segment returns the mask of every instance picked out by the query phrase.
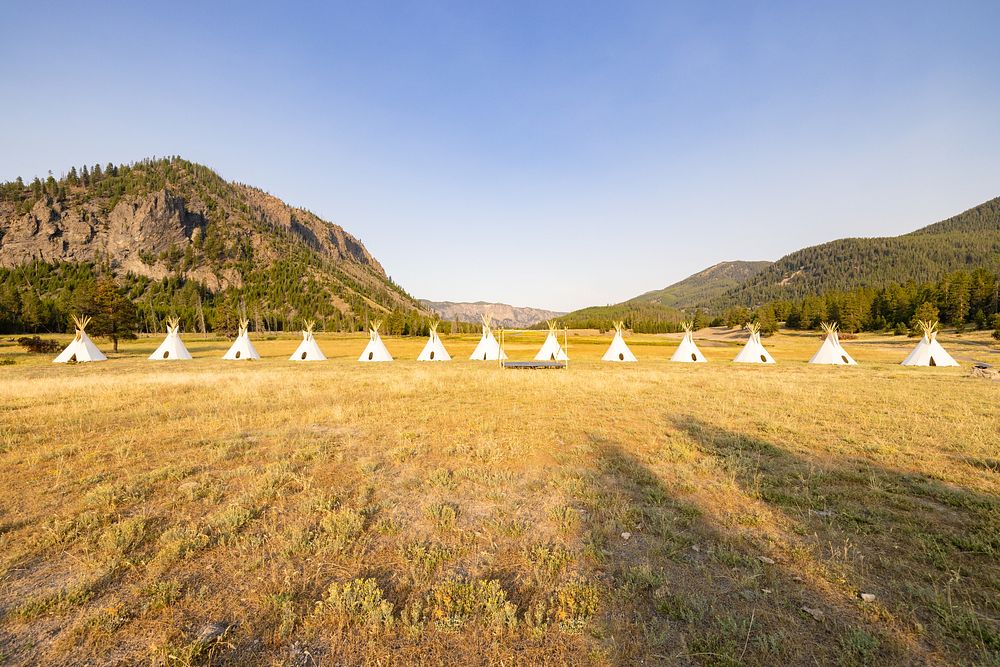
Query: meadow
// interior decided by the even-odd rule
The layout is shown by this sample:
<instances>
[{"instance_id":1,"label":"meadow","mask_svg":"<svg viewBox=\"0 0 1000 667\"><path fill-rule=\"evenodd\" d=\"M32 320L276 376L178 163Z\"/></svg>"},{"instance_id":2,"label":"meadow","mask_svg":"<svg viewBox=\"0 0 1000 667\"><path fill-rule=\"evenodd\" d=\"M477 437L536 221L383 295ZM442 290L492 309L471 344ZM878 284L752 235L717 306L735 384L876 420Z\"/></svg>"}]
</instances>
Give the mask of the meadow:
<instances>
[{"instance_id":1,"label":"meadow","mask_svg":"<svg viewBox=\"0 0 1000 667\"><path fill-rule=\"evenodd\" d=\"M0 340L0 356L16 363L0 367L0 664L543 665L1000 664L1000 383L968 378L971 359L1000 363L1000 349L984 333L940 337L963 368L898 367L916 339L871 334L844 341L859 367L814 367L805 363L821 342L815 334L782 333L764 340L777 366L733 366L739 336L718 331L700 344L709 364L669 364L676 336L627 336L640 364L600 363L611 335L573 331L568 370L514 371L466 360L479 336L442 336L456 362L435 364L413 362L425 340L385 338L397 362L356 364L364 336L316 334L329 362L287 363L298 336L253 336L262 361L221 362L227 341L184 336L194 362L146 362L159 339L129 341L105 363L60 366ZM545 335L536 331L507 339L511 358L529 359Z\"/></svg>"}]
</instances>

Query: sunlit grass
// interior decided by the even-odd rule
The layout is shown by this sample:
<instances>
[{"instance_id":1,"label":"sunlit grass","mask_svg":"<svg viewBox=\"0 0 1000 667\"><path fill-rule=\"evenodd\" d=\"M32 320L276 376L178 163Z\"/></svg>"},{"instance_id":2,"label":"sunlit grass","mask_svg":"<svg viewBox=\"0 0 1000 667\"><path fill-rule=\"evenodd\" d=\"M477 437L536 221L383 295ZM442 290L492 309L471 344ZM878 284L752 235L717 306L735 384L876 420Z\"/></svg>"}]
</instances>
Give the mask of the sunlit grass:
<instances>
[{"instance_id":1,"label":"sunlit grass","mask_svg":"<svg viewBox=\"0 0 1000 667\"><path fill-rule=\"evenodd\" d=\"M914 339L874 335L844 342L860 367L814 367L804 364L821 342L814 334L779 335L763 341L779 363L770 367L732 365L739 340L699 341L710 364L668 364L676 337L628 336L640 364L599 363L611 335L570 335L567 371L503 371L496 364L466 361L479 336L442 336L454 363L416 363L423 340L386 338L393 364L356 364L364 336L316 335L330 362L287 363L297 336L254 337L261 362L223 362L227 341L184 336L194 362L146 362L158 338L129 341L107 363L60 366L2 345L0 354L17 362L0 369L0 647L12 664L100 662L110 656L134 662L334 664L424 663L472 664L845 663L849 664L984 663L998 660L1000 604L1000 386L968 377L968 360L1000 358L985 334L943 335L942 342L966 368L899 368ZM536 331L507 338L511 358L530 359L545 335Z\"/></svg>"}]
</instances>

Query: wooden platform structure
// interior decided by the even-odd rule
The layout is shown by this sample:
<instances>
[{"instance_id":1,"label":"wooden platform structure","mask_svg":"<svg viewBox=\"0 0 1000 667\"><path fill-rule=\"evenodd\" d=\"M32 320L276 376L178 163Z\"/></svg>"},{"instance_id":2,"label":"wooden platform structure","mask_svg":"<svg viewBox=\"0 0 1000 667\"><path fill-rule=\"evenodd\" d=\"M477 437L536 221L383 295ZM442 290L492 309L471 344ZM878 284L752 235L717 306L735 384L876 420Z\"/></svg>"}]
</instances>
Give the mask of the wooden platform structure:
<instances>
[{"instance_id":1,"label":"wooden platform structure","mask_svg":"<svg viewBox=\"0 0 1000 667\"><path fill-rule=\"evenodd\" d=\"M566 362L552 361L502 361L503 368L516 369L563 369L567 367Z\"/></svg>"},{"instance_id":2,"label":"wooden platform structure","mask_svg":"<svg viewBox=\"0 0 1000 667\"><path fill-rule=\"evenodd\" d=\"M504 360L506 339L508 331L501 328L499 337L500 351L500 358L499 362L502 369L568 369L569 364L568 359L566 361L546 360L514 361ZM567 332L564 326L562 333L563 333L563 350L568 354L568 345Z\"/></svg>"}]
</instances>

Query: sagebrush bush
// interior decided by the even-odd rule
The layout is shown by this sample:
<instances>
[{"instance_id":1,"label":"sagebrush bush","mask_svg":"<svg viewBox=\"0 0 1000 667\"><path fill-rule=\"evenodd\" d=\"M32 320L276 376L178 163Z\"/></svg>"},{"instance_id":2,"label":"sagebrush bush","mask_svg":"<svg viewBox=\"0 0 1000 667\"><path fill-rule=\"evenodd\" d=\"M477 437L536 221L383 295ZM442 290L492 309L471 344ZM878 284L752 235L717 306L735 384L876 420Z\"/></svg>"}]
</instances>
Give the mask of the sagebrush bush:
<instances>
[{"instance_id":1,"label":"sagebrush bush","mask_svg":"<svg viewBox=\"0 0 1000 667\"><path fill-rule=\"evenodd\" d=\"M316 614L334 619L342 623L376 629L390 627L393 623L393 604L385 599L376 580L368 578L366 579L355 579L342 583L335 582L330 585L323 600L316 604Z\"/></svg>"},{"instance_id":2,"label":"sagebrush bush","mask_svg":"<svg viewBox=\"0 0 1000 667\"><path fill-rule=\"evenodd\" d=\"M478 580L468 582L457 580L437 584L428 595L425 608L428 617L439 627L449 629L460 629L468 623L479 623L486 627L497 629L510 628L516 624L516 606L508 601L506 593L498 580Z\"/></svg>"}]
</instances>

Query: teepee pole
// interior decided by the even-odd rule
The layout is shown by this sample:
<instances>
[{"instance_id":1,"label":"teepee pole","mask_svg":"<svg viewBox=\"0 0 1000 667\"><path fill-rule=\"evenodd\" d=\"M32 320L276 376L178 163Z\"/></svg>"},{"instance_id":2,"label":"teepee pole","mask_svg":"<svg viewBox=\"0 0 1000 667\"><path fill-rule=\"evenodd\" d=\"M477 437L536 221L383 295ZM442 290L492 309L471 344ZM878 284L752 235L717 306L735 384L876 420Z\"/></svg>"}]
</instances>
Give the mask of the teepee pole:
<instances>
[{"instance_id":1,"label":"teepee pole","mask_svg":"<svg viewBox=\"0 0 1000 667\"><path fill-rule=\"evenodd\" d=\"M564 324L563 331L564 337L563 350L566 357L565 364L565 368L568 369L569 362L567 330Z\"/></svg>"}]
</instances>

